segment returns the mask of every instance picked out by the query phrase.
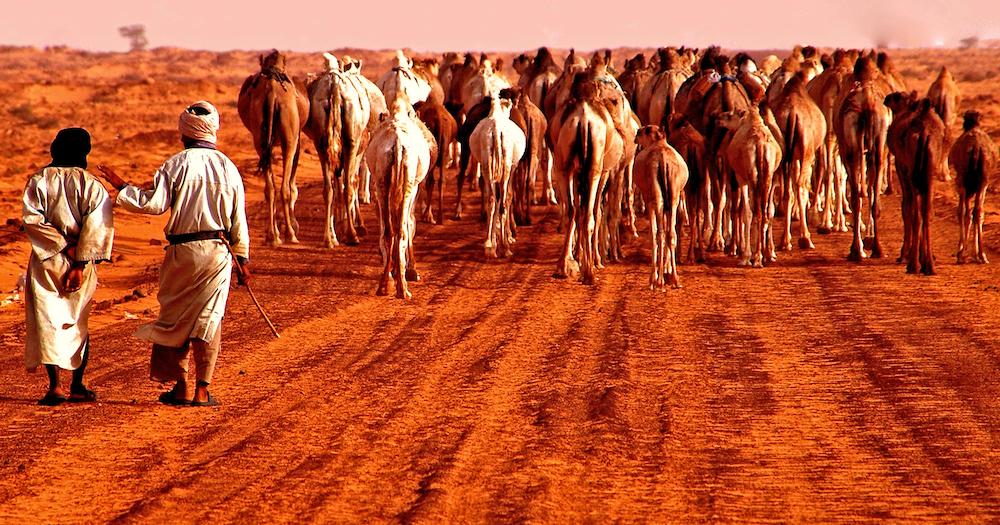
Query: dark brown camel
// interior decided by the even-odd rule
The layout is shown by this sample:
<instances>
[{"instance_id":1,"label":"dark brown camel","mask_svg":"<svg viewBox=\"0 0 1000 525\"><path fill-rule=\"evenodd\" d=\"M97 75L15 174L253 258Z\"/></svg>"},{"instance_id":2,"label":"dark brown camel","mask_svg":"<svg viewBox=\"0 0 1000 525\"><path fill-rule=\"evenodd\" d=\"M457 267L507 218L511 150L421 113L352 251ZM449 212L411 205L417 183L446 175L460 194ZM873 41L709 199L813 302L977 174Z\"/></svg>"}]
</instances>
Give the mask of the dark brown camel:
<instances>
[{"instance_id":1,"label":"dark brown camel","mask_svg":"<svg viewBox=\"0 0 1000 525\"><path fill-rule=\"evenodd\" d=\"M425 206L421 219L432 224L436 223L433 209L435 182L437 187L438 218L444 223L443 199L444 173L445 168L451 160L449 145L455 141L458 126L454 118L444 106L440 100L432 96L426 101L414 105L418 115L434 137L438 146L436 156L431 159L431 165L426 178L425 189ZM433 175L436 167L438 176Z\"/></svg>"},{"instance_id":2,"label":"dark brown camel","mask_svg":"<svg viewBox=\"0 0 1000 525\"><path fill-rule=\"evenodd\" d=\"M265 233L265 244L278 245L282 242L277 224L274 177L272 166L272 150L276 144L281 147L283 166L281 190L279 195L287 240L292 243L298 243L296 232L298 225L294 213L298 192L294 181L300 152L300 134L307 121L309 106L307 98L297 88L285 71L286 57L275 49L268 54L259 56L260 71L246 78L239 93L237 108L242 123L252 134L255 148L259 157L258 170L265 178L265 197L268 207L268 227Z\"/></svg>"}]
</instances>

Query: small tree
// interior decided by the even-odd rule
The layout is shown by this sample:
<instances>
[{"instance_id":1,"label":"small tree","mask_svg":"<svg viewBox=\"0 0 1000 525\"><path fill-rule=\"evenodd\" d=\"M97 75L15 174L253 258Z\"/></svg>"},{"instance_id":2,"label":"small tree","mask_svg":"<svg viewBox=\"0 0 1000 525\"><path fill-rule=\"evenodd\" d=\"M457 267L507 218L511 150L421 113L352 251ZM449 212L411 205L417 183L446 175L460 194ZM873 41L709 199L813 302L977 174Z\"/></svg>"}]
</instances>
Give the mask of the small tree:
<instances>
[{"instance_id":1,"label":"small tree","mask_svg":"<svg viewBox=\"0 0 1000 525\"><path fill-rule=\"evenodd\" d=\"M121 36L130 40L130 51L140 51L145 50L148 45L148 40L145 34L146 30L144 26L145 25L137 24L136 25L124 26L118 29Z\"/></svg>"},{"instance_id":2,"label":"small tree","mask_svg":"<svg viewBox=\"0 0 1000 525\"><path fill-rule=\"evenodd\" d=\"M980 40L978 36L971 36L964 39L960 40L960 49L970 49L977 48L979 44L979 40Z\"/></svg>"}]
</instances>

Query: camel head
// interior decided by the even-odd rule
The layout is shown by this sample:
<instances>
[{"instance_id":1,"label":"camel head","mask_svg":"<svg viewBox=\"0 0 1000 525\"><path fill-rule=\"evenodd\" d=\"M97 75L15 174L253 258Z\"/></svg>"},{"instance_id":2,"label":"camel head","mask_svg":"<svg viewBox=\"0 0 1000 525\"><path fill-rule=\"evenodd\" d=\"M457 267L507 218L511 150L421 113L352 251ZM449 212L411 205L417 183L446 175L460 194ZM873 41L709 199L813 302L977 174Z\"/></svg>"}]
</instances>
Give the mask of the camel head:
<instances>
[{"instance_id":1,"label":"camel head","mask_svg":"<svg viewBox=\"0 0 1000 525\"><path fill-rule=\"evenodd\" d=\"M895 71L894 63L888 54L884 52L879 52L876 57L877 64L880 71L886 74L890 73Z\"/></svg>"},{"instance_id":2,"label":"camel head","mask_svg":"<svg viewBox=\"0 0 1000 525\"><path fill-rule=\"evenodd\" d=\"M512 102L510 99L502 98L499 96L492 96L489 98L490 102L490 109L489 116L493 118L504 117L509 118L512 106Z\"/></svg>"},{"instance_id":3,"label":"camel head","mask_svg":"<svg viewBox=\"0 0 1000 525\"><path fill-rule=\"evenodd\" d=\"M523 53L515 57L512 64L513 69L519 74L523 74L529 71L532 63L532 59Z\"/></svg>"},{"instance_id":4,"label":"camel head","mask_svg":"<svg viewBox=\"0 0 1000 525\"><path fill-rule=\"evenodd\" d=\"M358 58L356 59L348 55L344 55L341 59L342 59L342 70L351 73L360 74L363 63L362 59Z\"/></svg>"},{"instance_id":5,"label":"camel head","mask_svg":"<svg viewBox=\"0 0 1000 525\"><path fill-rule=\"evenodd\" d=\"M964 113L963 119L963 131L969 131L979 127L981 122L981 118L982 116L980 112L975 110L969 110Z\"/></svg>"},{"instance_id":6,"label":"camel head","mask_svg":"<svg viewBox=\"0 0 1000 525\"><path fill-rule=\"evenodd\" d=\"M744 118L750 114L744 109L735 109L735 110L724 112L718 115L716 119L716 124L721 127L730 130L736 130L742 125Z\"/></svg>"},{"instance_id":7,"label":"camel head","mask_svg":"<svg viewBox=\"0 0 1000 525\"><path fill-rule=\"evenodd\" d=\"M478 63L475 57L472 53L465 53L464 57L463 66L473 68L478 67Z\"/></svg>"},{"instance_id":8,"label":"camel head","mask_svg":"<svg viewBox=\"0 0 1000 525\"><path fill-rule=\"evenodd\" d=\"M411 69L413 64L412 60L407 58L402 50L397 50L396 52L394 69Z\"/></svg>"},{"instance_id":9,"label":"camel head","mask_svg":"<svg viewBox=\"0 0 1000 525\"><path fill-rule=\"evenodd\" d=\"M493 74L493 69L492 62L487 58L483 58L479 64L479 73L484 76L488 76Z\"/></svg>"},{"instance_id":10,"label":"camel head","mask_svg":"<svg viewBox=\"0 0 1000 525\"><path fill-rule=\"evenodd\" d=\"M267 55L259 55L259 63L262 71L268 69L283 72L286 64L286 57L276 49L272 49Z\"/></svg>"},{"instance_id":11,"label":"camel head","mask_svg":"<svg viewBox=\"0 0 1000 525\"><path fill-rule=\"evenodd\" d=\"M434 76L438 76L440 69L440 65L439 61L435 58L426 58L415 61L415 66L429 73Z\"/></svg>"},{"instance_id":12,"label":"camel head","mask_svg":"<svg viewBox=\"0 0 1000 525\"><path fill-rule=\"evenodd\" d=\"M721 54L721 48L717 46L711 46L704 51L699 63L699 68L701 71L715 69L717 61L717 57Z\"/></svg>"},{"instance_id":13,"label":"camel head","mask_svg":"<svg viewBox=\"0 0 1000 525\"><path fill-rule=\"evenodd\" d=\"M549 68L555 67L555 61L549 49L545 46L538 48L533 61L533 67L539 71Z\"/></svg>"},{"instance_id":14,"label":"camel head","mask_svg":"<svg viewBox=\"0 0 1000 525\"><path fill-rule=\"evenodd\" d=\"M328 52L324 52L323 54L325 70L329 72L336 72L341 70L339 61L336 56Z\"/></svg>"},{"instance_id":15,"label":"camel head","mask_svg":"<svg viewBox=\"0 0 1000 525\"><path fill-rule=\"evenodd\" d=\"M912 109L915 105L918 97L916 91L909 92L911 93L897 92L891 93L885 98L884 103L893 113L894 115L898 116Z\"/></svg>"},{"instance_id":16,"label":"camel head","mask_svg":"<svg viewBox=\"0 0 1000 525\"><path fill-rule=\"evenodd\" d=\"M625 70L627 72L633 72L645 70L647 66L646 58L643 53L639 53L630 59L626 59Z\"/></svg>"},{"instance_id":17,"label":"camel head","mask_svg":"<svg viewBox=\"0 0 1000 525\"><path fill-rule=\"evenodd\" d=\"M512 101L515 106L521 101L524 94L523 89L516 87L510 87L499 90L498 97L502 99L506 99Z\"/></svg>"},{"instance_id":18,"label":"camel head","mask_svg":"<svg viewBox=\"0 0 1000 525\"><path fill-rule=\"evenodd\" d=\"M664 133L660 127L656 125L646 125L639 129L636 134L634 141L634 143L645 149L655 144L660 141L665 139Z\"/></svg>"},{"instance_id":19,"label":"camel head","mask_svg":"<svg viewBox=\"0 0 1000 525\"><path fill-rule=\"evenodd\" d=\"M671 48L661 48L657 50L657 55L659 59L659 66L661 71L665 71L679 67L682 65L682 60L680 55L675 48L669 47Z\"/></svg>"},{"instance_id":20,"label":"camel head","mask_svg":"<svg viewBox=\"0 0 1000 525\"><path fill-rule=\"evenodd\" d=\"M757 66L753 59L745 52L740 52L735 57L735 63L738 71L749 73L753 73L757 71Z\"/></svg>"},{"instance_id":21,"label":"camel head","mask_svg":"<svg viewBox=\"0 0 1000 525\"><path fill-rule=\"evenodd\" d=\"M817 49L813 46L809 45L802 48L801 52L803 59L807 60L816 57L818 53Z\"/></svg>"},{"instance_id":22,"label":"camel head","mask_svg":"<svg viewBox=\"0 0 1000 525\"><path fill-rule=\"evenodd\" d=\"M880 76L880 72L877 66L875 58L869 55L863 55L856 60L854 67L854 77L856 81L867 81L876 79Z\"/></svg>"},{"instance_id":23,"label":"camel head","mask_svg":"<svg viewBox=\"0 0 1000 525\"><path fill-rule=\"evenodd\" d=\"M834 65L834 61L833 57L829 54L823 53L820 58L820 64L824 70L831 69Z\"/></svg>"},{"instance_id":24,"label":"camel head","mask_svg":"<svg viewBox=\"0 0 1000 525\"><path fill-rule=\"evenodd\" d=\"M938 76L938 80L944 82L954 82L953 76L947 68L947 66L942 66Z\"/></svg>"}]
</instances>

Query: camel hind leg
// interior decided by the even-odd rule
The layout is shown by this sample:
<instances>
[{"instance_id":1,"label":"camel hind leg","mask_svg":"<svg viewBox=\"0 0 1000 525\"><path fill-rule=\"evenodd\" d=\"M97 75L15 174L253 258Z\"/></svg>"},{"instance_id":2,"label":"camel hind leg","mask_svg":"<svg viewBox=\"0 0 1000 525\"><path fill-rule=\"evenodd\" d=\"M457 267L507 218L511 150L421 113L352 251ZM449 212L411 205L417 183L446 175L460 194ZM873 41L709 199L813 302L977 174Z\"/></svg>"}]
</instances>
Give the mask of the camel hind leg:
<instances>
[{"instance_id":1,"label":"camel hind leg","mask_svg":"<svg viewBox=\"0 0 1000 525\"><path fill-rule=\"evenodd\" d=\"M282 200L284 216L284 224L289 242L295 244L299 243L296 233L296 223L294 209L297 198L298 192L295 182L295 169L297 161L299 146L299 141L297 137L283 137L281 145L282 151L283 174L282 181ZM296 121L294 129L298 129Z\"/></svg>"}]
</instances>

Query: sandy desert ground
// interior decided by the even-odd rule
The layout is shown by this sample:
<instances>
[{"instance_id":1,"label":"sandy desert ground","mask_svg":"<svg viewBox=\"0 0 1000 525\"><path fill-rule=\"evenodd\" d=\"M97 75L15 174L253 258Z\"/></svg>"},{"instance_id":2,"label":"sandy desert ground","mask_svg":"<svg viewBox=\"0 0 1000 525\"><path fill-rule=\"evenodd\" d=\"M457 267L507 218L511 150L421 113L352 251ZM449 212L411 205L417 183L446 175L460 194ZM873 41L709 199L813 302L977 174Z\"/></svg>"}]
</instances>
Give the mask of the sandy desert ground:
<instances>
[{"instance_id":1,"label":"sandy desert ground","mask_svg":"<svg viewBox=\"0 0 1000 525\"><path fill-rule=\"evenodd\" d=\"M284 335L274 340L243 290L232 292L213 392L224 405L214 409L181 409L157 404L159 386L147 380L148 348L131 333L153 316L163 219L118 214L114 264L102 265L94 312L89 383L101 397L93 406L37 407L45 376L23 371L23 306L15 301L0 309L0 522L552 522L834 522L838 521L981 522L1000 520L1000 265L956 265L952 256L957 242L954 191L939 183L933 231L939 276L908 276L892 258L856 265L845 262L850 234L816 235L816 251L796 251L763 270L747 271L720 254L704 265L681 267L682 289L663 293L646 291L649 248L645 236L626 245L627 260L603 270L595 287L550 278L559 248L556 208L545 208L537 225L521 229L513 259L497 262L482 259L483 227L474 219L418 226L416 250L422 276L409 303L373 295L380 262L371 234L358 246L320 249L321 178L311 146L300 169L302 245L263 248L264 199L250 138L235 114L241 80L256 69L255 52L218 53L165 49L129 54L96 54L63 49L2 48L0 52L0 224L0 298L6 298L24 270L29 246L19 228L21 189L28 174L48 162L48 145L58 127L85 125L95 136L91 162L109 164L132 181L144 181L179 145L174 127L181 107L199 98L214 101L222 113L221 148L243 169L249 193L256 291ZM1000 51L911 50L894 55L911 88L925 91L942 64L956 72L966 108L979 108L995 139L1000 133ZM898 196L886 198L887 248L898 251L901 235ZM1000 237L997 196L992 194L985 232L995 261ZM320 68L320 54L290 54L289 67L296 77ZM391 52L345 52L365 58L367 75L379 75ZM454 172L449 172L446 207L454 204ZM376 224L371 207L364 208L366 222Z\"/></svg>"}]
</instances>

